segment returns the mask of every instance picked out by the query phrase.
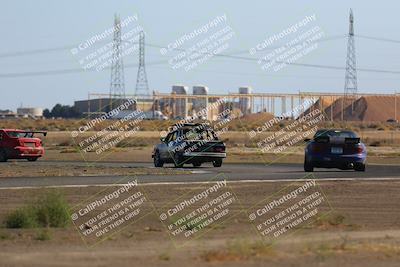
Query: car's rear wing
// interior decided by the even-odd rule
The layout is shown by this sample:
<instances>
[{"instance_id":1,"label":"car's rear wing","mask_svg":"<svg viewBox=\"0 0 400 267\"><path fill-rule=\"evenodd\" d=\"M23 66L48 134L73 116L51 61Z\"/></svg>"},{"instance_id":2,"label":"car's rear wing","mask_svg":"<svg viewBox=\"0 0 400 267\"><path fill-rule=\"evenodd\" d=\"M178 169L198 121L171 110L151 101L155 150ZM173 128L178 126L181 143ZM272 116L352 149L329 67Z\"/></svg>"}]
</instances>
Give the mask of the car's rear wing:
<instances>
[{"instance_id":1,"label":"car's rear wing","mask_svg":"<svg viewBox=\"0 0 400 267\"><path fill-rule=\"evenodd\" d=\"M329 143L330 141L330 137L328 136L318 136L314 138L314 141L317 143Z\"/></svg>"},{"instance_id":2,"label":"car's rear wing","mask_svg":"<svg viewBox=\"0 0 400 267\"><path fill-rule=\"evenodd\" d=\"M45 131L22 131L22 133L26 133L39 134L44 134L42 135L47 136L47 132Z\"/></svg>"},{"instance_id":3,"label":"car's rear wing","mask_svg":"<svg viewBox=\"0 0 400 267\"><path fill-rule=\"evenodd\" d=\"M338 141L334 139L332 141L331 138L328 136L318 136L314 138L314 141L317 143L327 143L334 142L332 143L338 142ZM350 144L356 144L360 143L360 138L344 138L344 142L342 138L339 142L339 143Z\"/></svg>"},{"instance_id":4,"label":"car's rear wing","mask_svg":"<svg viewBox=\"0 0 400 267\"><path fill-rule=\"evenodd\" d=\"M356 144L360 143L360 138L345 138L345 144Z\"/></svg>"}]
</instances>

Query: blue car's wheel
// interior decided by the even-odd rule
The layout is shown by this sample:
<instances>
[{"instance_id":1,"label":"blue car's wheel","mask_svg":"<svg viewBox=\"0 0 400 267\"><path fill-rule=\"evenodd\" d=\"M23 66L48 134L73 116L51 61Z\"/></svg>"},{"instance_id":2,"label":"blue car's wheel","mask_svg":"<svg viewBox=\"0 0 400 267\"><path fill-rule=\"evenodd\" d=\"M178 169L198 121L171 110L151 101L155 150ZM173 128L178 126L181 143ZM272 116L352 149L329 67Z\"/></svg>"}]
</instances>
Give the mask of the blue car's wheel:
<instances>
[{"instance_id":1,"label":"blue car's wheel","mask_svg":"<svg viewBox=\"0 0 400 267\"><path fill-rule=\"evenodd\" d=\"M314 171L314 167L312 163L310 162L305 158L304 163L304 171L307 172L312 172Z\"/></svg>"},{"instance_id":2,"label":"blue car's wheel","mask_svg":"<svg viewBox=\"0 0 400 267\"><path fill-rule=\"evenodd\" d=\"M366 169L366 165L363 163L356 163L354 166L354 170L357 171L361 172L365 172Z\"/></svg>"}]
</instances>

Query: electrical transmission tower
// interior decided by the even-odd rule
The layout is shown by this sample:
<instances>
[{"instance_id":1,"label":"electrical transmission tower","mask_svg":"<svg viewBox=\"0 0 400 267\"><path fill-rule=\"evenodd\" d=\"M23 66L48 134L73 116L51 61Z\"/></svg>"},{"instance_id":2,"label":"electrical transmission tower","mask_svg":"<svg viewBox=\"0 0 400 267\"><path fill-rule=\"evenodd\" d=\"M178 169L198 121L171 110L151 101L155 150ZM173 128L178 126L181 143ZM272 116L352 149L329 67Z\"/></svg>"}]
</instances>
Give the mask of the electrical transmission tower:
<instances>
[{"instance_id":1,"label":"electrical transmission tower","mask_svg":"<svg viewBox=\"0 0 400 267\"><path fill-rule=\"evenodd\" d=\"M350 8L349 25L349 33L348 38L347 55L346 66L345 83L344 92L346 97L353 97L357 95L357 82L356 59L356 55L354 37L354 19L352 10Z\"/></svg>"},{"instance_id":2,"label":"electrical transmission tower","mask_svg":"<svg viewBox=\"0 0 400 267\"><path fill-rule=\"evenodd\" d=\"M149 96L150 94L149 90L147 77L145 67L145 35L143 31L140 32L139 47L139 64L138 69L136 86L135 93L136 96L141 95L145 95Z\"/></svg>"},{"instance_id":3,"label":"electrical transmission tower","mask_svg":"<svg viewBox=\"0 0 400 267\"><path fill-rule=\"evenodd\" d=\"M114 26L113 49L111 67L111 73L110 94L110 98L125 98L124 70L123 60L122 56L121 39L121 22L119 16L115 15Z\"/></svg>"}]
</instances>

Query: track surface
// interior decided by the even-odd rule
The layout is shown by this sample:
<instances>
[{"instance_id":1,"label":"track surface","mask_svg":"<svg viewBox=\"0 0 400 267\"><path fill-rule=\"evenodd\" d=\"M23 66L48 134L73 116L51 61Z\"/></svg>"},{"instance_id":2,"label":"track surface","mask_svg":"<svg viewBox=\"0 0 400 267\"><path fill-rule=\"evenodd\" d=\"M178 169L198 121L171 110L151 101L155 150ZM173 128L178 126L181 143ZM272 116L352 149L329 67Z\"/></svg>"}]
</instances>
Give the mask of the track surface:
<instances>
[{"instance_id":1,"label":"track surface","mask_svg":"<svg viewBox=\"0 0 400 267\"><path fill-rule=\"evenodd\" d=\"M228 181L259 180L291 180L304 178L307 173L304 172L301 164L276 164L272 165L256 164L225 164L220 168L214 168L207 164L199 168L183 168L193 172L192 174L178 175L137 175L139 183L156 183L179 182L206 182L211 180L220 173L223 173ZM63 186L100 185L118 183L124 176L80 176L78 177L32 177L0 178L0 188L17 187ZM318 179L371 179L400 178L400 166L386 165L369 165L366 172L344 171L333 169L317 169L313 174ZM152 163L95 163L73 162L57 162L41 161L36 163L18 162L18 164L25 164L50 165L56 168L61 165L66 166L81 166L101 164L103 166L107 165L115 167L127 168L144 167L153 168ZM5 165L10 163L1 163Z\"/></svg>"}]
</instances>

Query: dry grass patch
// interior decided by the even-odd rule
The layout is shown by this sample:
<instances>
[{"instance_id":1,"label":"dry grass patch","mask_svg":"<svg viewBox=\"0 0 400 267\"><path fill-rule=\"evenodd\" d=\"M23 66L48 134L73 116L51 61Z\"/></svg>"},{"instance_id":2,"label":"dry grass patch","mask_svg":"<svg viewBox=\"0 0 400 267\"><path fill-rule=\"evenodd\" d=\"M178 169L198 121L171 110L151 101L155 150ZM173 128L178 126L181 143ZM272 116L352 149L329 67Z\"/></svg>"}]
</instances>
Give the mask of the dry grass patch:
<instances>
[{"instance_id":1,"label":"dry grass patch","mask_svg":"<svg viewBox=\"0 0 400 267\"><path fill-rule=\"evenodd\" d=\"M233 261L237 261L246 260L250 258L257 257L272 257L276 255L276 252L270 243L265 243L260 241L252 242L242 239L236 239L238 240L228 241L225 249L217 250L213 250L204 252L201 256L202 259L208 262Z\"/></svg>"}]
</instances>

